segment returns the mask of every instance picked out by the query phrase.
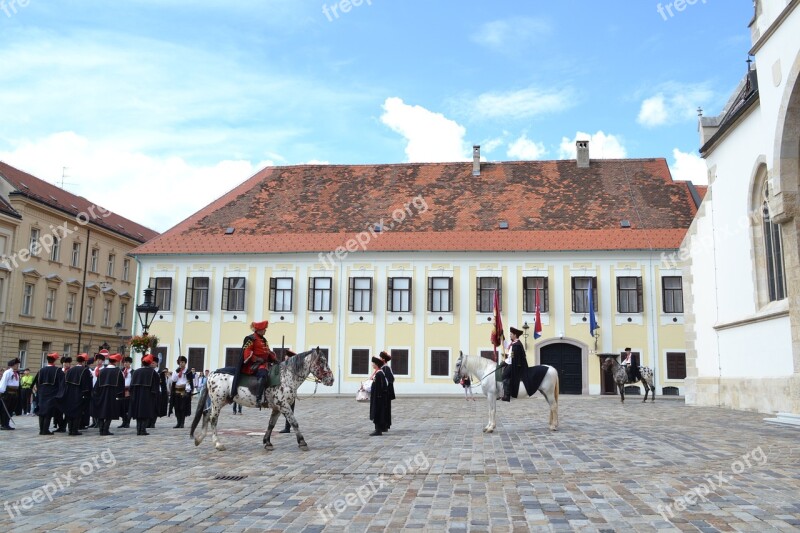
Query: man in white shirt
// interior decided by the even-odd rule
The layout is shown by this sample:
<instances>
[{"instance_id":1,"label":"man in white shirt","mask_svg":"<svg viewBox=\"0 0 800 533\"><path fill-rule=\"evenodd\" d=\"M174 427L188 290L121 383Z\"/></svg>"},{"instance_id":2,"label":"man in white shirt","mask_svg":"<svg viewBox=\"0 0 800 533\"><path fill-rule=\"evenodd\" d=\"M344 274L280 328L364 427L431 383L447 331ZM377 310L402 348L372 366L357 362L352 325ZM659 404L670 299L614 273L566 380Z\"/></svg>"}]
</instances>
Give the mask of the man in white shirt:
<instances>
[{"instance_id":1,"label":"man in white shirt","mask_svg":"<svg viewBox=\"0 0 800 533\"><path fill-rule=\"evenodd\" d=\"M3 405L0 405L0 430L14 430L10 425L11 418L14 414L21 415L20 394L21 394L19 368L20 360L16 358L9 361L7 370L5 371L0 379L0 397Z\"/></svg>"}]
</instances>

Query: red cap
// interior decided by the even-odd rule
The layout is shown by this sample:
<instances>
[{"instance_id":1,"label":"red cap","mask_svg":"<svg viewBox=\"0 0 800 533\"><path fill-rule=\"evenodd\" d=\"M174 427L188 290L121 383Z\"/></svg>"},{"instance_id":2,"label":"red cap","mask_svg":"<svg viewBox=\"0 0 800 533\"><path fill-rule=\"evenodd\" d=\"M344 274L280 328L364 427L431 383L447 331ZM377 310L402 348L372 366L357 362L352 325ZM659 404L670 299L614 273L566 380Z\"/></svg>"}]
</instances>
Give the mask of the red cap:
<instances>
[{"instance_id":1,"label":"red cap","mask_svg":"<svg viewBox=\"0 0 800 533\"><path fill-rule=\"evenodd\" d=\"M60 359L60 357L58 353L54 352L52 353L46 355L48 356L46 356L48 360L56 361L56 360Z\"/></svg>"},{"instance_id":2,"label":"red cap","mask_svg":"<svg viewBox=\"0 0 800 533\"><path fill-rule=\"evenodd\" d=\"M86 353L82 353L77 355L76 360L79 362L86 362L88 359L88 354Z\"/></svg>"},{"instance_id":3,"label":"red cap","mask_svg":"<svg viewBox=\"0 0 800 533\"><path fill-rule=\"evenodd\" d=\"M104 356L105 356L107 359L109 355L109 351L106 349L102 349L97 353Z\"/></svg>"},{"instance_id":4,"label":"red cap","mask_svg":"<svg viewBox=\"0 0 800 533\"><path fill-rule=\"evenodd\" d=\"M142 363L146 365L149 365L156 361L155 360L152 354L148 354L142 358Z\"/></svg>"},{"instance_id":5,"label":"red cap","mask_svg":"<svg viewBox=\"0 0 800 533\"><path fill-rule=\"evenodd\" d=\"M263 321L261 322L254 322L250 325L255 331L267 329L269 321Z\"/></svg>"},{"instance_id":6,"label":"red cap","mask_svg":"<svg viewBox=\"0 0 800 533\"><path fill-rule=\"evenodd\" d=\"M122 359L123 358L121 354L116 353L109 356L108 357L109 360L115 363L119 363Z\"/></svg>"}]
</instances>

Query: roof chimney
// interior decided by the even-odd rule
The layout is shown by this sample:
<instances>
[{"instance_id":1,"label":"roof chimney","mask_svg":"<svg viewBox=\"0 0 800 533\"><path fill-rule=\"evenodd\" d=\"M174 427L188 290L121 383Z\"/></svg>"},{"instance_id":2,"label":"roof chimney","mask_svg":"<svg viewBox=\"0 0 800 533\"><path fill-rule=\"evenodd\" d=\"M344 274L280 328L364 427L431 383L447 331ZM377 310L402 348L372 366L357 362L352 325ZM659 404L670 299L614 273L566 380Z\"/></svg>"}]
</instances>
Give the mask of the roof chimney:
<instances>
[{"instance_id":1,"label":"roof chimney","mask_svg":"<svg viewBox=\"0 0 800 533\"><path fill-rule=\"evenodd\" d=\"M480 145L473 145L473 173L472 171L473 176L480 176Z\"/></svg>"},{"instance_id":2,"label":"roof chimney","mask_svg":"<svg viewBox=\"0 0 800 533\"><path fill-rule=\"evenodd\" d=\"M590 164L589 149L589 140L579 140L576 142L577 160L577 164L578 168L589 168Z\"/></svg>"}]
</instances>

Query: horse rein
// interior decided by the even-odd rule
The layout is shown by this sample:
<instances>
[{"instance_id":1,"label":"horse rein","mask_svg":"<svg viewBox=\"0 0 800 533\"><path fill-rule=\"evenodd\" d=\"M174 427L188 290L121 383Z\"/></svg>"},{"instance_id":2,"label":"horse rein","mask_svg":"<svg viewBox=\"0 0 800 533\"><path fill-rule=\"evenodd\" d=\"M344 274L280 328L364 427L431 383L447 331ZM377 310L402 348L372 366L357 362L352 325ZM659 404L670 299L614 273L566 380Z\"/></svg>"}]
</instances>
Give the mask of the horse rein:
<instances>
[{"instance_id":1,"label":"horse rein","mask_svg":"<svg viewBox=\"0 0 800 533\"><path fill-rule=\"evenodd\" d=\"M485 375L484 377L479 380L477 385L470 385L470 389L476 388L480 386L482 386L482 380L486 378L497 372L497 370L500 368L498 364L495 369L491 372ZM459 372L460 374L461 367L464 365L459 365ZM470 377L468 372L466 377ZM468 354L467 357L469 357Z\"/></svg>"}]
</instances>

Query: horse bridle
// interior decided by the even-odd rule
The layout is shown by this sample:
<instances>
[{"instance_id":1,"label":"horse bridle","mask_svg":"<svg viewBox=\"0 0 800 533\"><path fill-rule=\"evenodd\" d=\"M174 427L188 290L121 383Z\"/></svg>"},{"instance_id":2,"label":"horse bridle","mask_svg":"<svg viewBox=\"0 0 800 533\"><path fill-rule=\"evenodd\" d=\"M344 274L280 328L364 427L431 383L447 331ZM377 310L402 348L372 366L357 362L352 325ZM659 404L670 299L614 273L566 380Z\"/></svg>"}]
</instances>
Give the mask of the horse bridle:
<instances>
[{"instance_id":1,"label":"horse bridle","mask_svg":"<svg viewBox=\"0 0 800 533\"><path fill-rule=\"evenodd\" d=\"M460 362L457 363L457 372L461 375L461 370L463 367L463 363L462 365L464 359L470 355L462 353L460 357ZM492 375L497 372L499 366L496 366L495 370L487 374L478 381L479 384L482 384L483 379ZM480 385L471 385L470 388L476 388ZM466 377L470 377L469 373L468 371Z\"/></svg>"}]
</instances>

